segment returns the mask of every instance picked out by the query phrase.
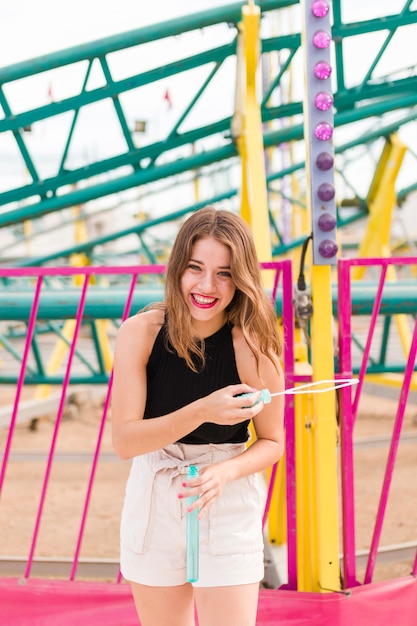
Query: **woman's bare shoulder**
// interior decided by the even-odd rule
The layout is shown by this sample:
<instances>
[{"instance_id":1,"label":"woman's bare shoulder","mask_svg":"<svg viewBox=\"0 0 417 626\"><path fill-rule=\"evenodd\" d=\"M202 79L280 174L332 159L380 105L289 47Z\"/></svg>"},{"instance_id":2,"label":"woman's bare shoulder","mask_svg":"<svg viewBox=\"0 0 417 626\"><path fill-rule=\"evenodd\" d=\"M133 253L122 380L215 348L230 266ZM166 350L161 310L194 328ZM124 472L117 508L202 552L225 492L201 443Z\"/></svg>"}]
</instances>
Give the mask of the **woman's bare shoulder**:
<instances>
[{"instance_id":1,"label":"woman's bare shoulder","mask_svg":"<svg viewBox=\"0 0 417 626\"><path fill-rule=\"evenodd\" d=\"M137 326L150 327L154 325L161 327L164 322L164 318L165 312L163 309L156 308L154 309L149 309L145 311L135 314L128 318L123 322L122 326L126 325L135 327Z\"/></svg>"},{"instance_id":2,"label":"woman's bare shoulder","mask_svg":"<svg viewBox=\"0 0 417 626\"><path fill-rule=\"evenodd\" d=\"M151 345L153 344L158 333L164 322L164 309L151 309L146 311L136 314L126 319L121 325L118 332L118 341L130 341L134 343L137 341Z\"/></svg>"},{"instance_id":3,"label":"woman's bare shoulder","mask_svg":"<svg viewBox=\"0 0 417 626\"><path fill-rule=\"evenodd\" d=\"M232 332L233 345L234 349L237 368L242 382L248 382L248 373L253 373L256 369L256 360L245 338L241 328L237 326L234 326ZM253 378L250 375L249 378Z\"/></svg>"},{"instance_id":4,"label":"woman's bare shoulder","mask_svg":"<svg viewBox=\"0 0 417 626\"><path fill-rule=\"evenodd\" d=\"M280 370L278 356L274 362L259 350L257 351L259 362L258 366L254 355L246 340L241 327L234 326L232 333L236 363L241 381L251 385L258 386L264 377L275 376ZM259 343L258 342L254 340L255 350Z\"/></svg>"}]
</instances>

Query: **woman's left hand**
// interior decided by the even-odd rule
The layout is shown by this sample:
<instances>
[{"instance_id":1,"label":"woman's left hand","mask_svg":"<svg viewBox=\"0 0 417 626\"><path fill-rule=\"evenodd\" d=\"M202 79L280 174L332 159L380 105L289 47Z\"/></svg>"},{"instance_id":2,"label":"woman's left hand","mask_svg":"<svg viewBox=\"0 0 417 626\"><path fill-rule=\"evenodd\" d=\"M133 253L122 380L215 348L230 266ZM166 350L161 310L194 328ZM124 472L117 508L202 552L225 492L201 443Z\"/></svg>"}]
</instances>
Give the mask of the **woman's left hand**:
<instances>
[{"instance_id":1,"label":"woman's left hand","mask_svg":"<svg viewBox=\"0 0 417 626\"><path fill-rule=\"evenodd\" d=\"M224 475L224 470L218 465L211 465L201 468L199 476L185 481L183 483L184 490L178 494L178 498L186 498L198 495L198 499L193 502L187 510L189 512L198 508L199 510L198 519L204 517L210 507L220 495L227 481Z\"/></svg>"}]
</instances>

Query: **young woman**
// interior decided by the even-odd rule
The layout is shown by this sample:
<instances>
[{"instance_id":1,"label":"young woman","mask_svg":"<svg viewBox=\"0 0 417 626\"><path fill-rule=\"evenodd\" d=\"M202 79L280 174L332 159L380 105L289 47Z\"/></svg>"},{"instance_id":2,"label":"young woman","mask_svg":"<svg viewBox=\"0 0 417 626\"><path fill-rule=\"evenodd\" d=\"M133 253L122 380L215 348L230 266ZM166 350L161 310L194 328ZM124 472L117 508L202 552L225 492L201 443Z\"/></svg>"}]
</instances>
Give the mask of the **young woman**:
<instances>
[{"instance_id":1,"label":"young woman","mask_svg":"<svg viewBox=\"0 0 417 626\"><path fill-rule=\"evenodd\" d=\"M123 459L133 459L121 521L121 572L131 585L141 626L194 626L196 606L200 626L255 626L259 587L264 574L262 523L265 487L261 472L280 459L284 449L283 400L280 396L265 406L260 400L259 389L268 388L272 392L283 390L284 382L279 360L282 346L273 309L263 290L258 261L251 233L243 220L231 212L207 207L192 215L182 226L174 243L167 269L165 302L153 305L123 323L118 333L115 352L112 412L114 450ZM199 582L191 584L186 579L186 514L190 508L199 508ZM189 464L198 465L199 477L186 479ZM250 419L257 434L248 446ZM187 506L187 497L198 495L192 507ZM238 396L252 391L250 398Z\"/></svg>"}]
</instances>

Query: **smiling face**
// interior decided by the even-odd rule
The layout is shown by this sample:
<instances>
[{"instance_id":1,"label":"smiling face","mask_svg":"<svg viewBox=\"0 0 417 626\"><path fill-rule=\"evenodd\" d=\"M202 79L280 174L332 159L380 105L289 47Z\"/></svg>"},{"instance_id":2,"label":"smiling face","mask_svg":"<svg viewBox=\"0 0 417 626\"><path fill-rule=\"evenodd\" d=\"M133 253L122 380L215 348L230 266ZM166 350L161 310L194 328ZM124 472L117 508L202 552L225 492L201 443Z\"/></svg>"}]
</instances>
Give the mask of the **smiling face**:
<instances>
[{"instance_id":1,"label":"smiling face","mask_svg":"<svg viewBox=\"0 0 417 626\"><path fill-rule=\"evenodd\" d=\"M193 246L190 259L181 278L181 292L190 312L196 333L202 337L208 337L222 327L227 319L226 309L233 299L236 287L232 279L230 265L230 252L229 248L212 237L206 237L197 240Z\"/></svg>"}]
</instances>

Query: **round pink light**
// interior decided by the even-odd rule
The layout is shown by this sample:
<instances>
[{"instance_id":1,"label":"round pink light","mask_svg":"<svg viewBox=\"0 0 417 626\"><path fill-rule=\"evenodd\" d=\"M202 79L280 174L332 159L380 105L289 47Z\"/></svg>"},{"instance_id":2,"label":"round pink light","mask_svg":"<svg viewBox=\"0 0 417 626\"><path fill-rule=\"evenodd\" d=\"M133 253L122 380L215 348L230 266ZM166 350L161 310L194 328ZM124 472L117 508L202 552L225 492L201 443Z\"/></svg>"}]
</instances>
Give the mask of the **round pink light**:
<instances>
[{"instance_id":1,"label":"round pink light","mask_svg":"<svg viewBox=\"0 0 417 626\"><path fill-rule=\"evenodd\" d=\"M315 47L321 49L325 49L329 47L331 40L331 36L328 32L323 30L319 30L314 33L313 38L313 43Z\"/></svg>"},{"instance_id":2,"label":"round pink light","mask_svg":"<svg viewBox=\"0 0 417 626\"><path fill-rule=\"evenodd\" d=\"M320 18L325 17L328 13L330 8L328 3L324 0L314 0L313 4L312 2L311 10L314 16Z\"/></svg>"},{"instance_id":3,"label":"round pink light","mask_svg":"<svg viewBox=\"0 0 417 626\"><path fill-rule=\"evenodd\" d=\"M327 92L320 92L316 95L315 100L315 104L316 108L322 111L326 111L330 109L332 107L333 103L333 95Z\"/></svg>"},{"instance_id":4,"label":"round pink light","mask_svg":"<svg viewBox=\"0 0 417 626\"><path fill-rule=\"evenodd\" d=\"M321 61L317 62L314 68L314 74L318 79L323 80L324 80L328 79L331 73L332 69L330 65L325 61Z\"/></svg>"},{"instance_id":5,"label":"round pink light","mask_svg":"<svg viewBox=\"0 0 417 626\"><path fill-rule=\"evenodd\" d=\"M327 141L331 139L333 134L333 128L330 123L324 122L319 122L316 126L314 131L316 138L322 141Z\"/></svg>"}]
</instances>

